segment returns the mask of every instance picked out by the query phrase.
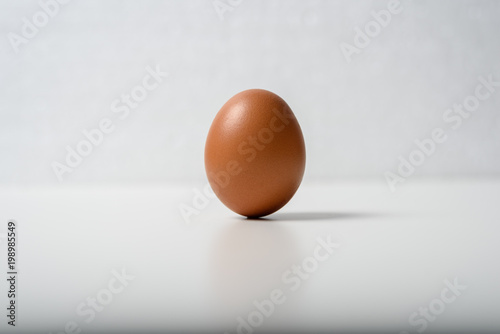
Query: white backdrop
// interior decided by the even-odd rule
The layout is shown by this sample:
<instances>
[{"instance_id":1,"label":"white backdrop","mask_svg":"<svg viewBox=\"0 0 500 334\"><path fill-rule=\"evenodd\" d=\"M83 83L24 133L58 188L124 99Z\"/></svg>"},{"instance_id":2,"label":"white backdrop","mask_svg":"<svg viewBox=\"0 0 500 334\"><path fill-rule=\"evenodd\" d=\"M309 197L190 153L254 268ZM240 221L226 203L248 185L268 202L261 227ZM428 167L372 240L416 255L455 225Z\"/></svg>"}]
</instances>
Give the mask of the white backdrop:
<instances>
[{"instance_id":1,"label":"white backdrop","mask_svg":"<svg viewBox=\"0 0 500 334\"><path fill-rule=\"evenodd\" d=\"M435 127L445 128L448 139L415 171L418 176L467 176L498 175L500 171L500 92L495 91L454 131L442 120L445 110L473 95L480 76L500 81L500 1L402 1L399 12L362 48L348 61L340 49L343 42L355 45L356 28L364 29L374 19L372 11L388 10L389 3L385 1L227 1L74 1L64 4L48 1L10 1L0 2L0 182L4 184L59 183L52 166L55 160L64 165L68 146L74 150L85 137L82 131L97 128L103 119L109 119L113 128L76 167L62 176L63 183L86 182L109 182L113 183L199 181L204 180L203 155L204 141L213 117L226 100L239 91L250 88L264 88L275 92L285 99L294 111L303 129L308 153L306 181L351 177L373 177L383 179L383 172L396 170L399 156L407 157L415 147L414 140L429 137ZM114 113L110 104L125 106L118 99L134 90L148 74L148 68L169 72L125 118L125 111Z\"/></svg>"}]
</instances>

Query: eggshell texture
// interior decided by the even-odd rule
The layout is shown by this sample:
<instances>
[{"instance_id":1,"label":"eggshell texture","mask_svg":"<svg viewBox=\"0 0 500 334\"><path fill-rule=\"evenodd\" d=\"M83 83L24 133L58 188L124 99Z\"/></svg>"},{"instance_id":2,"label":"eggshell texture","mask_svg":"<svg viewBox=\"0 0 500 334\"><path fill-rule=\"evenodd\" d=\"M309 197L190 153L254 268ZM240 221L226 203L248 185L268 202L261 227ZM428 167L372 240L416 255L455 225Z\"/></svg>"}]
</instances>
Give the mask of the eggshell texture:
<instances>
[{"instance_id":1,"label":"eggshell texture","mask_svg":"<svg viewBox=\"0 0 500 334\"><path fill-rule=\"evenodd\" d=\"M210 185L219 199L229 208L238 214L249 217L259 217L268 215L280 209L293 197L301 182L305 168L305 146L303 136L298 122L287 103L274 93L259 89L251 89L239 93L226 102L216 116L209 131L205 148L205 166Z\"/></svg>"}]
</instances>

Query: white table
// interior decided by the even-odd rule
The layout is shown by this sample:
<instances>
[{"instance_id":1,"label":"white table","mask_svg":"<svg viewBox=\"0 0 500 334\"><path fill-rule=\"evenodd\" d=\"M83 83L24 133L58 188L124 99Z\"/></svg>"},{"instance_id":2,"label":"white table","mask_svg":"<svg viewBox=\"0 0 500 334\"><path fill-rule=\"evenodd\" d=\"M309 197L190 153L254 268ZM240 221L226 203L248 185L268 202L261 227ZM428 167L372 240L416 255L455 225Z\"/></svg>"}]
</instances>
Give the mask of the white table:
<instances>
[{"instance_id":1,"label":"white table","mask_svg":"<svg viewBox=\"0 0 500 334\"><path fill-rule=\"evenodd\" d=\"M264 220L248 220L239 217L214 199L186 224L179 211L180 203L191 204L194 194L192 186L156 185L152 186L108 187L76 186L3 188L0 192L0 233L4 233L8 219L17 220L18 240L17 332L56 333L72 327L72 321L84 332L116 331L121 332L236 331L239 316L260 326L255 331L339 332L412 331L422 328L422 316L417 314L418 326L411 326L408 318L422 307L430 307L443 312L427 323L425 332L460 331L481 332L500 331L500 271L499 266L500 180L420 180L414 177L392 194L383 182L336 182L326 185L303 184L291 202L280 211ZM295 283L284 282L282 276L293 264L302 265L304 259L315 255L318 237L325 238L329 235L339 246L330 256L323 250L319 254L326 259L314 268L314 260L305 260L310 274L294 292ZM269 299L272 291L283 294L270 317L263 316L261 325L253 302ZM450 303L442 303L443 288L455 280L466 287L457 297L449 291L443 294ZM135 278L120 283L112 272L123 270ZM6 305L7 282L3 278L0 284L2 305ZM4 269L6 260L5 240L1 240L1 262ZM1 332L11 332L2 313ZM96 298L98 311L92 311L88 298Z\"/></svg>"}]
</instances>

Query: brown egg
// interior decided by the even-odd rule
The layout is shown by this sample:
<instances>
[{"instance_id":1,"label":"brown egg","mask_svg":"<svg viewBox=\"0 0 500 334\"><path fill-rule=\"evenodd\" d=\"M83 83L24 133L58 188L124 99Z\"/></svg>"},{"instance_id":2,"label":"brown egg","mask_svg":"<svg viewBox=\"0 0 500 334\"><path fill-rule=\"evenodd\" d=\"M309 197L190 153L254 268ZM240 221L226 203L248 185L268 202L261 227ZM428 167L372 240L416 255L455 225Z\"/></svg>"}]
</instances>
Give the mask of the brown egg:
<instances>
[{"instance_id":1,"label":"brown egg","mask_svg":"<svg viewBox=\"0 0 500 334\"><path fill-rule=\"evenodd\" d=\"M286 102L274 93L259 89L252 89L238 93L225 103L214 119L208 134L205 149L205 166L210 185L219 199L230 209L241 215L249 217L259 217L268 215L280 209L293 197L301 182L305 168L305 145L301 129L295 116Z\"/></svg>"}]
</instances>

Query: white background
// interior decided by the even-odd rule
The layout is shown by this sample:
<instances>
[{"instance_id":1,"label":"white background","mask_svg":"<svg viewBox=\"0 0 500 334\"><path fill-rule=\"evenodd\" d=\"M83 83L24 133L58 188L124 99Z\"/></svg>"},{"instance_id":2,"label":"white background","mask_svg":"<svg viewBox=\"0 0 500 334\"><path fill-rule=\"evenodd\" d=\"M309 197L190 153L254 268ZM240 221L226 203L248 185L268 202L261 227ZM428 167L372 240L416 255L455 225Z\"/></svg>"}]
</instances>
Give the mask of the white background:
<instances>
[{"instance_id":1,"label":"white background","mask_svg":"<svg viewBox=\"0 0 500 334\"><path fill-rule=\"evenodd\" d=\"M500 1L403 1L403 9L377 37L348 64L340 49L341 42L353 44L354 30L372 20L371 11L388 8L386 1L244 1L220 19L211 1L74 1L60 7L59 12L30 40L15 52L8 39L9 32L20 34L24 17L30 18L41 9L36 1L1 1L0 9L0 182L4 184L59 183L50 165L54 161L64 162L67 144L73 148L83 139L82 130L96 128L103 116L116 120L116 129L71 173L65 174L63 182L118 183L196 181L205 181L203 162L204 142L211 122L219 108L235 93L248 88L265 88L282 96L293 109L304 131L308 157L305 180L320 181L349 177L374 177L382 180L384 171L397 169L399 155L406 157L415 148L413 140L427 138L435 127L445 127L442 117L445 110L474 92L478 76L492 75L500 81ZM500 171L500 95L498 91L455 131L447 131L448 139L415 173L424 176L469 176L498 175ZM141 82L147 67L159 64L170 76L122 122L110 110L111 102Z\"/></svg>"},{"instance_id":2,"label":"white background","mask_svg":"<svg viewBox=\"0 0 500 334\"><path fill-rule=\"evenodd\" d=\"M442 119L444 111L473 94L480 75L500 81L500 1L403 1L402 11L349 63L340 50L341 43L353 43L355 30L372 20L371 12L387 9L386 1L266 1L246 0L220 19L211 1L73 1L65 5L16 53L8 37L21 32L23 21L41 10L37 1L0 1L0 278L0 333L60 333L68 322L76 321L84 333L193 333L203 331L236 332L238 316L246 317L254 311L253 301L268 298L271 290L281 288L288 298L259 328L259 332L370 332L397 333L422 329L409 321L422 308L438 304L446 281L456 280L467 288L426 327L425 333L461 332L498 334L500 327L499 215L500 182L500 88L454 131ZM293 199L281 210L263 220L247 220L231 212L217 200L198 193L206 183L203 162L204 141L212 120L221 106L234 94L247 88L264 88L279 94L288 102L301 124L307 147L306 178ZM449 138L393 193L384 182L383 172L397 170L399 156L407 157L415 148L414 140L428 138L435 127L442 127ZM74 149L85 138L81 131L95 129L104 118L112 119L116 128L60 183L51 167L54 161L64 163L67 145ZM5 279L7 220L17 220L18 326L15 330L7 324L5 314L7 283ZM284 272L314 254L317 238L330 236L342 246L293 292L281 279ZM149 67L158 66L170 75L123 121L110 108L111 102L140 85ZM106 291L114 270L123 270L135 278L88 323L76 307ZM198 208L188 215L183 207Z\"/></svg>"}]
</instances>

